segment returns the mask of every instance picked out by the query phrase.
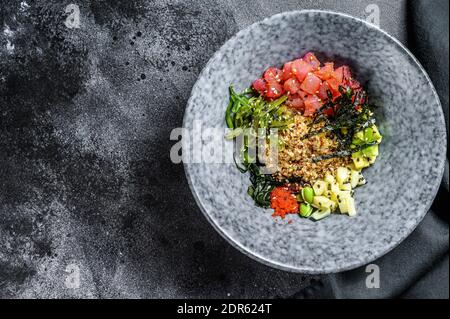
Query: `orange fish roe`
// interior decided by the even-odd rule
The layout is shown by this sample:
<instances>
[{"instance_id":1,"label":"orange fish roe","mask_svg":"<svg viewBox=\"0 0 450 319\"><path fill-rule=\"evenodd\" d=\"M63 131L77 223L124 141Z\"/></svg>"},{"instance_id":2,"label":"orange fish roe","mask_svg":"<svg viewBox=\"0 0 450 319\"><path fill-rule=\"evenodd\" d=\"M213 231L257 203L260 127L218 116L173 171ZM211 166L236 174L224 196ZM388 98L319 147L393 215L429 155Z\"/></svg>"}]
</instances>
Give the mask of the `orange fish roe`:
<instances>
[{"instance_id":1,"label":"orange fish roe","mask_svg":"<svg viewBox=\"0 0 450 319\"><path fill-rule=\"evenodd\" d=\"M277 187L273 189L270 196L271 202L271 206L275 211L272 216L275 217L280 216L283 220L286 214L297 214L299 206L297 200L295 196L288 188L283 186L284 187Z\"/></svg>"}]
</instances>

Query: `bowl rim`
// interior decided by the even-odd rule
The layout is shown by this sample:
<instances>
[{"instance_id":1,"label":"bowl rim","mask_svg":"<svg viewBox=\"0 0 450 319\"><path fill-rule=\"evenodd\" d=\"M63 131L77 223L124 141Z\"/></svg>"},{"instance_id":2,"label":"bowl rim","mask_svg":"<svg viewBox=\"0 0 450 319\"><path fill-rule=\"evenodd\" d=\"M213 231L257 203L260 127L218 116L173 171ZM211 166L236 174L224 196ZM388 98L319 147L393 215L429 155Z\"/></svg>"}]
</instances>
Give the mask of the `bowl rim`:
<instances>
[{"instance_id":1,"label":"bowl rim","mask_svg":"<svg viewBox=\"0 0 450 319\"><path fill-rule=\"evenodd\" d=\"M439 174L431 192L425 209L414 224L399 238L392 244L386 245L384 250L355 262L340 266L327 268L295 267L270 259L257 253L253 252L229 235L218 225L214 221L203 205L196 191L189 173L189 166L196 164L183 163L185 175L190 189L198 206L208 221L221 236L236 249L252 259L273 268L295 273L312 274L310 275L338 273L354 269L368 264L376 260L390 252L406 239L417 227L424 218L430 209L441 184L444 173L446 159L447 143L445 143L444 152L440 155L439 166ZM199 88L199 83L198 79L206 75L206 71L216 58L230 43L256 26L275 20L288 15L295 15L315 13L320 14L326 14L338 16L348 19L353 22L361 23L367 27L376 30L399 46L418 67L425 77L432 90L434 96L439 108L438 113L439 121L438 126L444 127L445 140L448 140L444 116L440 99L432 81L425 69L409 49L397 39L379 27L360 18L344 13L328 10L308 9L287 11L278 13L255 22L240 30L221 45L209 59L198 76L196 81L192 88L190 96L186 104L185 112L183 118L183 127L186 127L187 112L190 108L193 102L193 92Z\"/></svg>"}]
</instances>

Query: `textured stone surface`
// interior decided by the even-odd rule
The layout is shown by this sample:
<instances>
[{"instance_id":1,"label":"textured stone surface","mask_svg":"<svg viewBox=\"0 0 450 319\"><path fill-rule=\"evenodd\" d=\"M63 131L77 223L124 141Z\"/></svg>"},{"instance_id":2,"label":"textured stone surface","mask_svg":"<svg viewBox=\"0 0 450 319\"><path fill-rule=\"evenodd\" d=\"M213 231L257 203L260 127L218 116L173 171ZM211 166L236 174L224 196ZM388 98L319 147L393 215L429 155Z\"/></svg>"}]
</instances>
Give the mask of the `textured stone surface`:
<instances>
[{"instance_id":1,"label":"textured stone surface","mask_svg":"<svg viewBox=\"0 0 450 319\"><path fill-rule=\"evenodd\" d=\"M169 162L169 133L173 127L180 126L188 97L199 72L214 52L237 31L263 18L282 11L305 8L324 8L346 12L359 17L366 17L365 7L374 1L286 1L281 4L273 1L260 1L250 4L246 1L164 1L158 2L138 0L118 1L22 1L2 0L0 10L0 206L0 297L207 297L285 297L297 295L307 280L303 276L275 270L255 262L234 249L215 232L199 211L187 185L182 167ZM405 1L387 1L376 1L380 8L381 26L402 41L406 39L404 9ZM64 284L66 266L71 263L78 265L81 271L80 289L67 289ZM81 23L79 30L65 27L65 7L72 2L80 7Z\"/></svg>"}]
</instances>

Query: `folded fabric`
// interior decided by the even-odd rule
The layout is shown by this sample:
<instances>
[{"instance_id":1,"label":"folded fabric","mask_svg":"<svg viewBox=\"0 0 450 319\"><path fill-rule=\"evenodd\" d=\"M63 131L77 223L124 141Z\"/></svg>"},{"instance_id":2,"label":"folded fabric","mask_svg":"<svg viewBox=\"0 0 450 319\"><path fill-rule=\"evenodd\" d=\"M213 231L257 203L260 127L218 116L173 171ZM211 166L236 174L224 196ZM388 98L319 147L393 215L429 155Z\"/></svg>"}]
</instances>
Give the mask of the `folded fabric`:
<instances>
[{"instance_id":1,"label":"folded fabric","mask_svg":"<svg viewBox=\"0 0 450 319\"><path fill-rule=\"evenodd\" d=\"M447 255L449 242L448 239L448 225L439 218L434 212L430 211L421 223L411 235L395 249L372 263L379 268L380 281L379 288L367 286L368 277L372 272L371 268L366 266L358 268L354 270L328 276L325 280L325 284L329 284L333 290L333 297L338 298L395 298L403 295L431 270ZM444 277L435 282L438 287L445 280L448 285L448 268L446 273L441 273ZM430 290L430 294L434 292L434 283L423 282L422 286ZM420 296L427 296L427 291L422 291Z\"/></svg>"}]
</instances>

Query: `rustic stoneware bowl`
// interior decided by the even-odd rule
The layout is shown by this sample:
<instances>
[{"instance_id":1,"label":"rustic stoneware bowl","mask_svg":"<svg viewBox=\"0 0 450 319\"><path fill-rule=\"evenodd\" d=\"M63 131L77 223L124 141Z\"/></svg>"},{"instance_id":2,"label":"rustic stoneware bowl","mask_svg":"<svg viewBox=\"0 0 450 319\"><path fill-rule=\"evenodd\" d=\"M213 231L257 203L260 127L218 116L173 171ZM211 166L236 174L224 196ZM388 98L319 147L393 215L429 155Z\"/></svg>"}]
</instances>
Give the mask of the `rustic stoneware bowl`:
<instances>
[{"instance_id":1,"label":"rustic stoneware bowl","mask_svg":"<svg viewBox=\"0 0 450 319\"><path fill-rule=\"evenodd\" d=\"M369 263L394 248L412 232L427 212L438 189L443 173L446 148L446 135L444 119L439 99L427 74L410 52L395 39L376 27L347 15L321 11L298 11L278 14L253 25L238 33L220 48L205 67L193 89L184 117L184 127L192 130L195 122L204 127L224 127L224 113L228 100L228 86L233 83L238 90L245 88L267 68L274 65L280 67L285 62L313 50L323 62L328 60L350 65L357 79L367 88L373 103L382 106L377 110L378 124L384 137L380 150L380 155L374 166L364 171L369 184L356 190L357 216L353 218L336 214L318 222L294 217L291 224L273 221L270 210L257 208L245 192L249 184L248 175L240 173L233 164L185 163L186 174L197 203L206 217L220 234L243 253L267 265L286 270L307 273L327 273L344 271ZM194 132L195 137L191 138L197 146L206 144L206 140L196 140L198 133ZM187 155L191 144L185 143L184 150ZM222 143L222 136L216 137L217 143Z\"/></svg>"}]
</instances>

